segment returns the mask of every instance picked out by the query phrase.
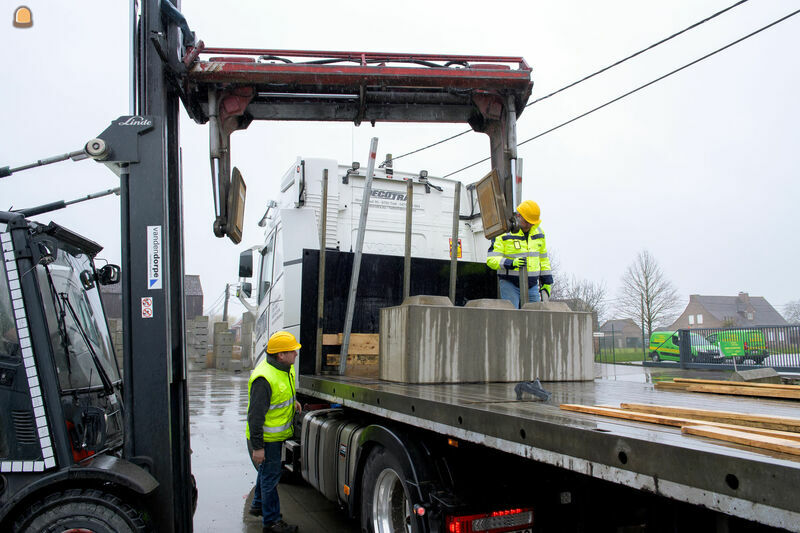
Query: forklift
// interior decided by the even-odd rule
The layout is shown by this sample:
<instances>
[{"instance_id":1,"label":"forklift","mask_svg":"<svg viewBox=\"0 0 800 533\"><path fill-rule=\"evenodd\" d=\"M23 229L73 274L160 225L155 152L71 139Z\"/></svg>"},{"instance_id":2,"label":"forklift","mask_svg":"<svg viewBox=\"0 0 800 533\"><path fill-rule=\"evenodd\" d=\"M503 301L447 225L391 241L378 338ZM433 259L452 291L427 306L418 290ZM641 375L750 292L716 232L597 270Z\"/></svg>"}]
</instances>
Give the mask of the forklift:
<instances>
[{"instance_id":1,"label":"forklift","mask_svg":"<svg viewBox=\"0 0 800 533\"><path fill-rule=\"evenodd\" d=\"M15 332L8 330L11 355L0 357L0 400L9 405L0 418L0 530L191 531L197 495L191 472L185 339L182 175L180 163L179 112L181 104L195 122L209 125L211 177L214 200L213 235L241 242L246 187L240 173L232 167L230 133L247 128L253 120L301 120L305 121L466 123L489 137L500 200L495 235L514 225L516 166L516 121L532 91L531 70L521 57L497 57L257 49L207 48L191 31L176 0L145 0L133 4L132 51L134 76L130 114L115 119L103 133L69 156L89 157L108 166L119 178L121 229L121 266L96 270L92 262L100 246L57 225L38 225L19 213L3 213L0 222L11 309L28 317L21 322L13 313ZM102 309L77 304L91 299L97 286L121 279L123 347L122 379L104 351L108 330L82 321L84 311L101 323ZM84 377L81 388L66 382L58 357L70 372ZM69 350L80 352L80 365L72 363ZM0 178L11 176L16 169L0 168ZM86 512L93 505L108 521Z\"/></svg>"}]
</instances>

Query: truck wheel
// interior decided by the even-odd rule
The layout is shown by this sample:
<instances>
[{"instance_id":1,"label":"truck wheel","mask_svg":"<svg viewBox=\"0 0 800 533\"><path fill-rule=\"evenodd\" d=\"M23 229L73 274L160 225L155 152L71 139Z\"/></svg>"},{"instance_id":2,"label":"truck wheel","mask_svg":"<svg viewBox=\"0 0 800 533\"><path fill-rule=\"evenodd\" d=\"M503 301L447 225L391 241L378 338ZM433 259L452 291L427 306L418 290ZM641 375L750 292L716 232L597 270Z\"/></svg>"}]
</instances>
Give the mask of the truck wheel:
<instances>
[{"instance_id":1,"label":"truck wheel","mask_svg":"<svg viewBox=\"0 0 800 533\"><path fill-rule=\"evenodd\" d=\"M411 533L416 531L413 522L413 515L407 489L402 478L402 469L398 461L384 448L379 446L374 449L367 459L362 477L361 520L362 531L366 533Z\"/></svg>"},{"instance_id":2,"label":"truck wheel","mask_svg":"<svg viewBox=\"0 0 800 533\"><path fill-rule=\"evenodd\" d=\"M650 352L650 356L652 361L655 362L659 362L660 360L660 358L658 352L657 352L653 351L655 352Z\"/></svg>"},{"instance_id":3,"label":"truck wheel","mask_svg":"<svg viewBox=\"0 0 800 533\"><path fill-rule=\"evenodd\" d=\"M56 492L34 503L15 523L14 531L25 533L76 531L90 531L94 533L140 533L148 531L147 525L140 513L116 496L95 489L71 489L61 492Z\"/></svg>"}]
</instances>

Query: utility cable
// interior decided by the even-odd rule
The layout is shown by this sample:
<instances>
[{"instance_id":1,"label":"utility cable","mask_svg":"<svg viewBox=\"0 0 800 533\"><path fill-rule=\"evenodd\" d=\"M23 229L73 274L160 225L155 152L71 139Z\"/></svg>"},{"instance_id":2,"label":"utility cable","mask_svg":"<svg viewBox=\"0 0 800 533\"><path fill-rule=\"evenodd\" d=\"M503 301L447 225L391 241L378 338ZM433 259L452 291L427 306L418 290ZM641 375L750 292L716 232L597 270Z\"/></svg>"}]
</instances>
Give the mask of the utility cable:
<instances>
[{"instance_id":1,"label":"utility cable","mask_svg":"<svg viewBox=\"0 0 800 533\"><path fill-rule=\"evenodd\" d=\"M701 20L626 57L613 63L597 71L571 83L553 92L526 104L526 108L586 81L619 65L642 54L687 32L747 2L749 0L740 0L732 5ZM469 129L426 146L384 161L378 167L382 168L388 163L409 155L422 151L456 138L473 130Z\"/></svg>"},{"instance_id":2,"label":"utility cable","mask_svg":"<svg viewBox=\"0 0 800 533\"><path fill-rule=\"evenodd\" d=\"M723 51L772 27L800 13L800 9L789 14L722 47L655 79L583 113L517 144L518 147L537 139L560 128L587 116L635 93L690 67ZM441 177L446 178L484 162L490 159L490 156L453 172L447 174Z\"/></svg>"}]
</instances>

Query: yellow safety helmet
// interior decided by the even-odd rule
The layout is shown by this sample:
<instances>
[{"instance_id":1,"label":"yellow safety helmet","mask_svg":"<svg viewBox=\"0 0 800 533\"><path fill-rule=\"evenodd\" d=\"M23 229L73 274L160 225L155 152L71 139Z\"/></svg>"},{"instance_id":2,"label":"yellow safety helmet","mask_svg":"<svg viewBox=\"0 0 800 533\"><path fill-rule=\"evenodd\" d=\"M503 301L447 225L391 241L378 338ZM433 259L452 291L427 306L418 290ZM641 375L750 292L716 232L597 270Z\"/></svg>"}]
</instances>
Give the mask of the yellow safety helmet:
<instances>
[{"instance_id":1,"label":"yellow safety helmet","mask_svg":"<svg viewBox=\"0 0 800 533\"><path fill-rule=\"evenodd\" d=\"M530 200L526 200L519 204L516 210L529 224L540 224L540 209L537 203Z\"/></svg>"},{"instance_id":2,"label":"yellow safety helmet","mask_svg":"<svg viewBox=\"0 0 800 533\"><path fill-rule=\"evenodd\" d=\"M267 353L272 354L295 351L301 348L301 344L296 339L294 335L287 331L278 331L269 338L267 346Z\"/></svg>"}]
</instances>

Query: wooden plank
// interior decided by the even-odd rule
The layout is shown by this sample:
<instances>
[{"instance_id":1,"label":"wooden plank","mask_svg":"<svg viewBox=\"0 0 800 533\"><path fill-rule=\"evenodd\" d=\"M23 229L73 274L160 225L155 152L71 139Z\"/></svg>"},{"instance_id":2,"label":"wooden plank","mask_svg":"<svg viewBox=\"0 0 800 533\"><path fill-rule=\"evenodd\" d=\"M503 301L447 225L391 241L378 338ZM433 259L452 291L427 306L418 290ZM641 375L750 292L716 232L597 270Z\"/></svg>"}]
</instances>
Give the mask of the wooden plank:
<instances>
[{"instance_id":1,"label":"wooden plank","mask_svg":"<svg viewBox=\"0 0 800 533\"><path fill-rule=\"evenodd\" d=\"M746 396L765 397L787 399L800 399L800 390L769 389L737 385L730 385L731 382L722 382L726 385L678 382L656 382L654 385L656 389L665 390L678 390L692 392L723 394Z\"/></svg>"},{"instance_id":2,"label":"wooden plank","mask_svg":"<svg viewBox=\"0 0 800 533\"><path fill-rule=\"evenodd\" d=\"M675 377L673 381L676 383L713 384L722 385L731 385L751 387L762 388L770 388L800 391L800 385L777 384L733 381L699 379L689 378L679 378Z\"/></svg>"},{"instance_id":3,"label":"wooden plank","mask_svg":"<svg viewBox=\"0 0 800 533\"><path fill-rule=\"evenodd\" d=\"M790 432L800 432L800 418L750 414L683 407L682 406L629 403L623 403L619 406L623 409L646 413L658 414L731 424Z\"/></svg>"},{"instance_id":4,"label":"wooden plank","mask_svg":"<svg viewBox=\"0 0 800 533\"><path fill-rule=\"evenodd\" d=\"M730 386L703 384L688 384L687 391L692 392L696 392L737 395L786 399L795 399L800 400L800 390L763 389L744 386Z\"/></svg>"},{"instance_id":5,"label":"wooden plank","mask_svg":"<svg viewBox=\"0 0 800 533\"><path fill-rule=\"evenodd\" d=\"M702 426L685 426L681 429L683 433L707 437L716 439L779 452L800 456L800 442L791 441L787 439L776 438L762 435L757 435L747 431L738 431L718 427Z\"/></svg>"},{"instance_id":6,"label":"wooden plank","mask_svg":"<svg viewBox=\"0 0 800 533\"><path fill-rule=\"evenodd\" d=\"M636 421L676 427L681 427L687 425L709 425L739 431L745 431L760 435L800 442L800 434L796 433L759 428L754 428L732 424L711 422L702 420L648 413L633 411L622 409L574 404L564 404L560 407L565 410L574 411Z\"/></svg>"},{"instance_id":7,"label":"wooden plank","mask_svg":"<svg viewBox=\"0 0 800 533\"><path fill-rule=\"evenodd\" d=\"M656 389L667 390L678 390L682 391L686 391L689 385L684 383L677 383L670 381L662 381L658 382L654 382L654 386Z\"/></svg>"},{"instance_id":8,"label":"wooden plank","mask_svg":"<svg viewBox=\"0 0 800 533\"><path fill-rule=\"evenodd\" d=\"M368 354L377 355L379 352L379 334L352 333L350 337L349 354ZM341 345L343 340L343 333L336 334L323 334L323 345L332 346Z\"/></svg>"},{"instance_id":9,"label":"wooden plank","mask_svg":"<svg viewBox=\"0 0 800 533\"><path fill-rule=\"evenodd\" d=\"M378 355L374 354L354 354L350 353L347 358L347 365L377 365L379 361ZM328 354L326 357L326 365L339 365L340 358L340 354Z\"/></svg>"},{"instance_id":10,"label":"wooden plank","mask_svg":"<svg viewBox=\"0 0 800 533\"><path fill-rule=\"evenodd\" d=\"M326 346L337 345L341 345L341 334L323 334L322 339L322 343Z\"/></svg>"}]
</instances>

